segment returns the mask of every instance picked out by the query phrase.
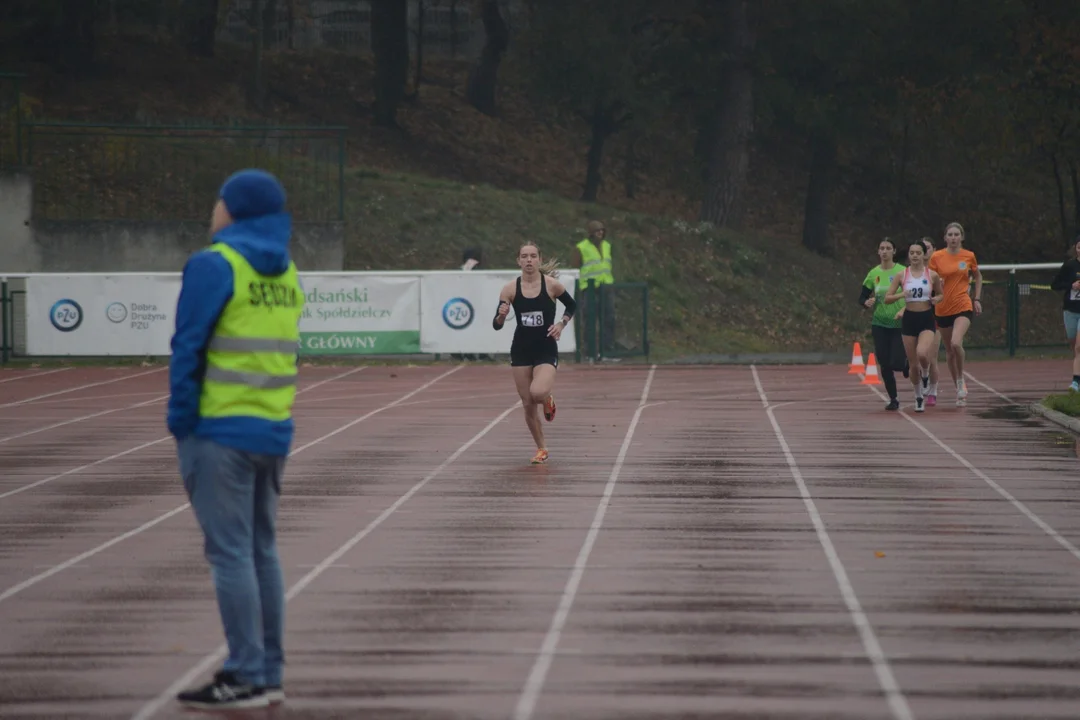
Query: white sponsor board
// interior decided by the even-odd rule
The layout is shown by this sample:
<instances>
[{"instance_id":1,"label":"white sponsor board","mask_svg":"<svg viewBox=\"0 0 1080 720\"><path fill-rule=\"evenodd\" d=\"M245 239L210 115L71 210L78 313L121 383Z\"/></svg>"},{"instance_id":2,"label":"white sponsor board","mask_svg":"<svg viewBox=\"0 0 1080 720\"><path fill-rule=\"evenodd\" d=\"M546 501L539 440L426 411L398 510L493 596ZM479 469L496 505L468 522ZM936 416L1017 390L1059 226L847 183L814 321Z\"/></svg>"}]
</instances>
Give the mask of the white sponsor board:
<instances>
[{"instance_id":1,"label":"white sponsor board","mask_svg":"<svg viewBox=\"0 0 1080 720\"><path fill-rule=\"evenodd\" d=\"M180 275L119 275L41 275L28 278L26 305L27 354L52 356L151 355L168 355L175 321L175 307L180 287Z\"/></svg>"},{"instance_id":2,"label":"white sponsor board","mask_svg":"<svg viewBox=\"0 0 1080 720\"><path fill-rule=\"evenodd\" d=\"M512 309L502 330L496 331L491 324L497 308L500 291L505 284L520 276L518 271L460 271L425 274L422 278L421 350L426 353L461 353L508 354L517 321ZM558 343L560 354L573 353L576 348L573 321L562 335ZM578 271L561 271L559 278L572 292ZM563 307L556 301L556 321L563 316Z\"/></svg>"},{"instance_id":3,"label":"white sponsor board","mask_svg":"<svg viewBox=\"0 0 1080 720\"><path fill-rule=\"evenodd\" d=\"M301 336L301 353L306 355L416 354L420 352L420 304L421 280L419 275L335 274L306 273L301 275L305 304L300 326Z\"/></svg>"},{"instance_id":4,"label":"white sponsor board","mask_svg":"<svg viewBox=\"0 0 1080 720\"><path fill-rule=\"evenodd\" d=\"M305 295L304 315L300 324L302 355L371 355L437 353L508 354L517 320L512 310L502 331L495 331L491 325L502 286L520 275L514 271L441 271L409 273L300 273ZM130 273L34 274L26 275L26 353L31 356L168 356L175 323L175 310L181 284L180 273ZM560 353L573 353L576 347L572 323L559 341ZM572 288L578 272L564 270L559 279ZM561 318L563 309L557 302L556 318Z\"/></svg>"}]
</instances>

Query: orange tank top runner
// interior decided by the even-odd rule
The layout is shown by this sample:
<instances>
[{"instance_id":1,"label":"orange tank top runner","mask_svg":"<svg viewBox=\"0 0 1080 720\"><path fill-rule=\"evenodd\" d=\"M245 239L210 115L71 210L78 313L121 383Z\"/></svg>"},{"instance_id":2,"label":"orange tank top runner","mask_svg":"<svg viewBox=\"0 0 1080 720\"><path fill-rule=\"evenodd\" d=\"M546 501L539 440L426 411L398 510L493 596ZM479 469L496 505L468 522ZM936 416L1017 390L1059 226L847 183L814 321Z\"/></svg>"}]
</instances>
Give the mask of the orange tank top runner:
<instances>
[{"instance_id":1,"label":"orange tank top runner","mask_svg":"<svg viewBox=\"0 0 1080 720\"><path fill-rule=\"evenodd\" d=\"M943 284L943 298L936 304L935 313L939 318L973 311L973 304L969 292L971 274L978 268L975 253L962 248L955 254L950 254L946 248L935 252L931 257L928 267L941 277Z\"/></svg>"}]
</instances>

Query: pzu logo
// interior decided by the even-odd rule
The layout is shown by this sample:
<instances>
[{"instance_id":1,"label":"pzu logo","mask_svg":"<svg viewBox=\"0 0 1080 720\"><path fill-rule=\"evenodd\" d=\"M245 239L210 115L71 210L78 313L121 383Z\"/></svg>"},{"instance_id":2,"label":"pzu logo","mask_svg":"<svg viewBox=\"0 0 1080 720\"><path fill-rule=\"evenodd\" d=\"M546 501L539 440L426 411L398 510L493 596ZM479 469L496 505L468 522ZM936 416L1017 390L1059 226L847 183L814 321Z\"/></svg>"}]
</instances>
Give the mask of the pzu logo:
<instances>
[{"instance_id":1,"label":"pzu logo","mask_svg":"<svg viewBox=\"0 0 1080 720\"><path fill-rule=\"evenodd\" d=\"M70 332L75 330L80 326L83 319L83 311L79 304L75 301L71 299L60 299L51 306L49 313L50 323L58 330L62 332Z\"/></svg>"},{"instance_id":2,"label":"pzu logo","mask_svg":"<svg viewBox=\"0 0 1080 720\"><path fill-rule=\"evenodd\" d=\"M460 297L450 299L446 302L442 310L442 316L445 323L451 328L456 330L460 330L464 329L470 325L474 318L474 308L468 300Z\"/></svg>"}]
</instances>

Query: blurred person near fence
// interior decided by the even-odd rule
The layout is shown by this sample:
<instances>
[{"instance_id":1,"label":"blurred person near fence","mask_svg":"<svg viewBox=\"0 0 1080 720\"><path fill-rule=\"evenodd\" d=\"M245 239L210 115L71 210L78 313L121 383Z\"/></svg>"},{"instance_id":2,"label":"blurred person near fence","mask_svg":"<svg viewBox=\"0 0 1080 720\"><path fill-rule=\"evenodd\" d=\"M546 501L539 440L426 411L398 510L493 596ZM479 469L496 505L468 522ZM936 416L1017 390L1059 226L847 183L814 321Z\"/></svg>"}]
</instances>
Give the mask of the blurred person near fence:
<instances>
[{"instance_id":1,"label":"blurred person near fence","mask_svg":"<svg viewBox=\"0 0 1080 720\"><path fill-rule=\"evenodd\" d=\"M290 256L291 217L285 211L285 192L276 178L264 171L246 170L232 175L223 185L212 214L210 247L191 256L184 268L173 336L167 426L177 441L180 475L202 533L228 650L224 664L208 685L180 693L177 699L188 707L210 710L259 707L283 699L284 581L277 552L276 519L284 469L294 434L292 411L296 390L300 317L304 302L297 269Z\"/></svg>"},{"instance_id":2,"label":"blurred person near fence","mask_svg":"<svg viewBox=\"0 0 1080 720\"><path fill-rule=\"evenodd\" d=\"M612 246L607 238L606 227L602 222L594 220L587 224L588 236L577 243L572 254L572 265L580 270L579 279L581 290L577 295L582 307L581 317L589 319L588 324L597 316L592 304L595 300L599 307L599 329L598 350L601 357L613 347L615 332L615 315L613 286L615 281L613 271ZM589 325L583 325L582 340L586 338L585 331Z\"/></svg>"},{"instance_id":3,"label":"blurred person near fence","mask_svg":"<svg viewBox=\"0 0 1080 720\"><path fill-rule=\"evenodd\" d=\"M1051 285L1051 289L1063 292L1063 313L1066 335L1073 351L1071 391L1080 391L1080 338L1080 287L1080 234L1075 240L1068 257L1059 270Z\"/></svg>"}]
</instances>

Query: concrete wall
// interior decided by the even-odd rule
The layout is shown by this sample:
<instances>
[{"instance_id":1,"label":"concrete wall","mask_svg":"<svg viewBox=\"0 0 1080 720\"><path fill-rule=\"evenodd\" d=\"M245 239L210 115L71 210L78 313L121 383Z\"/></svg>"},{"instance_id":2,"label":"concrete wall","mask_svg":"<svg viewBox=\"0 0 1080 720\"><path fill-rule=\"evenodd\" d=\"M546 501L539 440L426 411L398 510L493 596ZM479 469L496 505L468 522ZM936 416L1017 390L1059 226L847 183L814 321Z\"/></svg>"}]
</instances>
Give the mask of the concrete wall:
<instances>
[{"instance_id":1,"label":"concrete wall","mask_svg":"<svg viewBox=\"0 0 1080 720\"><path fill-rule=\"evenodd\" d=\"M40 255L35 244L31 224L32 194L32 180L28 173L18 171L0 172L0 273L9 272L26 272L40 267Z\"/></svg>"},{"instance_id":2,"label":"concrete wall","mask_svg":"<svg viewBox=\"0 0 1080 720\"><path fill-rule=\"evenodd\" d=\"M209 241L207 223L189 222L113 221L78 221L34 220L33 227L35 239L41 258L39 272L179 271L192 253L206 246ZM343 269L344 255L344 225L340 223L295 223L290 253L301 271L338 271Z\"/></svg>"},{"instance_id":3,"label":"concrete wall","mask_svg":"<svg viewBox=\"0 0 1080 720\"><path fill-rule=\"evenodd\" d=\"M51 272L97 272L180 271L191 253L208 244L207 222L79 221L32 219L32 181L29 173L4 171L0 175L0 273ZM291 247L293 259L301 271L339 271L344 269L344 223L295 223Z\"/></svg>"}]
</instances>

